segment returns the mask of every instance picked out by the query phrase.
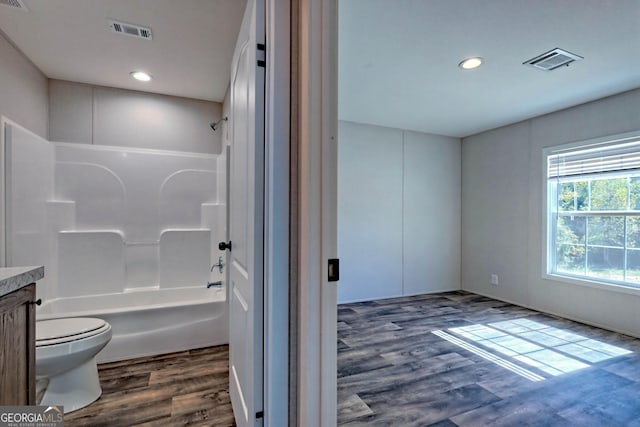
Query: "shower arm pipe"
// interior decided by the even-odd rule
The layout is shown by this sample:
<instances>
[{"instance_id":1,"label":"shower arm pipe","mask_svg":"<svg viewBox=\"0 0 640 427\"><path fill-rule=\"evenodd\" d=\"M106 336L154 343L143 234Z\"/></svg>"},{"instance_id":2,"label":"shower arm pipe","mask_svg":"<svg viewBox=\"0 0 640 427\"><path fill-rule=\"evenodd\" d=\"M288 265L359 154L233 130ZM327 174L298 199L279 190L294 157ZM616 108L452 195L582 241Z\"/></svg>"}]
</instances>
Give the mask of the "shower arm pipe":
<instances>
[{"instance_id":1,"label":"shower arm pipe","mask_svg":"<svg viewBox=\"0 0 640 427\"><path fill-rule=\"evenodd\" d=\"M220 123L224 121L228 121L228 116L225 116L216 122L214 122L210 123L210 127L211 127L213 131L216 131Z\"/></svg>"}]
</instances>

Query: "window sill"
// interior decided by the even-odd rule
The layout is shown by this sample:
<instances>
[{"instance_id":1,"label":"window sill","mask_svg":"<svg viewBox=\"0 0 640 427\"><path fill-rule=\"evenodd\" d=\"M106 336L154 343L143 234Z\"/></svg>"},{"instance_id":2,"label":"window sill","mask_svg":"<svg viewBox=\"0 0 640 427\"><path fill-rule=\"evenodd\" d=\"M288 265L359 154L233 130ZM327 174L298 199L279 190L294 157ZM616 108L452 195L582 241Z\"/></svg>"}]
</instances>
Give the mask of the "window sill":
<instances>
[{"instance_id":1,"label":"window sill","mask_svg":"<svg viewBox=\"0 0 640 427\"><path fill-rule=\"evenodd\" d=\"M640 296L640 285L636 287L629 285L614 283L603 282L579 277L568 276L550 273L544 273L542 278L546 280L558 282L580 286L584 286L601 290Z\"/></svg>"}]
</instances>

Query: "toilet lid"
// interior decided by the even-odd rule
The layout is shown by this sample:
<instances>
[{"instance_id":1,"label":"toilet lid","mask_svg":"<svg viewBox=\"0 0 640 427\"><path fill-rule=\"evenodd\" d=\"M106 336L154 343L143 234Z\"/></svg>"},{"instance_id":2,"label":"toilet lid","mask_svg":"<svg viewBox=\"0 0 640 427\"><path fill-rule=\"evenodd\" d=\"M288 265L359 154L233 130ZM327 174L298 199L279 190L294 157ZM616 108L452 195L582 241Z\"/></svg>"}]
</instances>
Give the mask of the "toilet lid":
<instances>
[{"instance_id":1,"label":"toilet lid","mask_svg":"<svg viewBox=\"0 0 640 427\"><path fill-rule=\"evenodd\" d=\"M87 333L98 330L105 326L106 322L104 320L95 318L64 318L60 319L55 319L39 321L36 322L36 341L40 341L64 338L71 338L78 335L87 335Z\"/></svg>"}]
</instances>

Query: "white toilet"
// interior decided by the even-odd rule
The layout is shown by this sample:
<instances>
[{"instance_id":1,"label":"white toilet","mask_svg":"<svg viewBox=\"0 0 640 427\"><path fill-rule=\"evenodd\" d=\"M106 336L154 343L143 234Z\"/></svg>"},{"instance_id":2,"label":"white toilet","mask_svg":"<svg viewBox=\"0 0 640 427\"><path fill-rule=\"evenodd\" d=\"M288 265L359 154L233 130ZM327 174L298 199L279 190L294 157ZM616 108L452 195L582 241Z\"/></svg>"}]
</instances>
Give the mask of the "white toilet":
<instances>
[{"instance_id":1,"label":"white toilet","mask_svg":"<svg viewBox=\"0 0 640 427\"><path fill-rule=\"evenodd\" d=\"M105 320L94 318L61 318L36 322L36 375L39 382L44 379L48 379L48 384L40 405L63 405L66 413L85 407L99 398L102 392L100 385L95 357L99 351L103 349L111 339L112 335L111 326Z\"/></svg>"}]
</instances>

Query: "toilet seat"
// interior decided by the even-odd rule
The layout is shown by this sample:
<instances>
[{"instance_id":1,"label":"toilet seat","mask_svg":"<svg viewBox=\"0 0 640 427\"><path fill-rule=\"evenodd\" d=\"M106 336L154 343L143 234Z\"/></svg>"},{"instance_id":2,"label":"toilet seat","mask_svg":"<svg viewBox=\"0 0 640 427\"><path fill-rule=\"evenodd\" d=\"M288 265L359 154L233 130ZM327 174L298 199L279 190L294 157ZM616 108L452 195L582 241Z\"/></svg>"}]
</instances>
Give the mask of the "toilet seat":
<instances>
[{"instance_id":1,"label":"toilet seat","mask_svg":"<svg viewBox=\"0 0 640 427\"><path fill-rule=\"evenodd\" d=\"M109 324L102 319L92 318L62 318L58 319L45 320L36 322L36 347L67 343L79 340L97 335L110 329Z\"/></svg>"}]
</instances>

